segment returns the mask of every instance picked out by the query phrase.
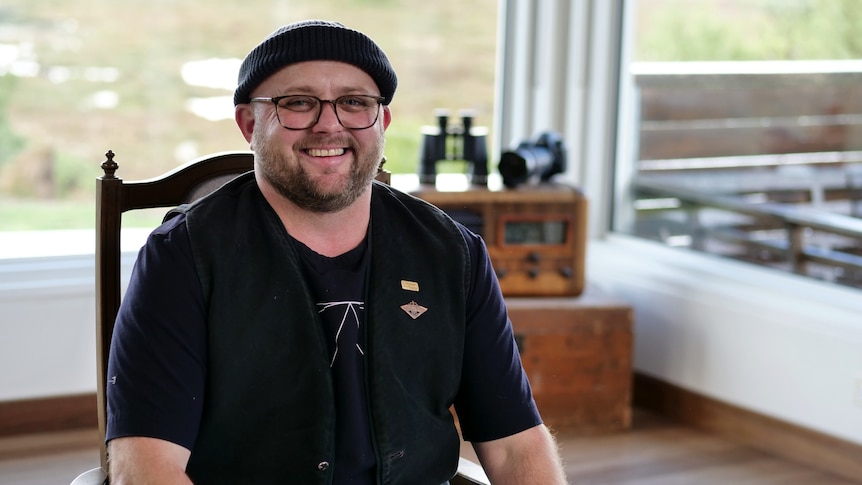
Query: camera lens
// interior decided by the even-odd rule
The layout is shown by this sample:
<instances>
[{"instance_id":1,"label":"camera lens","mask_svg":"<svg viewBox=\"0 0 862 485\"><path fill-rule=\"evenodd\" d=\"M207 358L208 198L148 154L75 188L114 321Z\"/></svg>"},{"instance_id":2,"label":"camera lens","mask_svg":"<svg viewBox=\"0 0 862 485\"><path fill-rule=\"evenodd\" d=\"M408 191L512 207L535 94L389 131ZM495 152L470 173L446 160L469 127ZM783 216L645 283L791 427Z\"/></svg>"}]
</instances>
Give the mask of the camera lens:
<instances>
[{"instance_id":1,"label":"camera lens","mask_svg":"<svg viewBox=\"0 0 862 485\"><path fill-rule=\"evenodd\" d=\"M561 137L553 133L544 133L534 142L521 142L514 151L502 152L498 168L505 186L511 188L526 182L534 176L539 177L542 182L547 181L552 176L565 170L566 160Z\"/></svg>"},{"instance_id":2,"label":"camera lens","mask_svg":"<svg viewBox=\"0 0 862 485\"><path fill-rule=\"evenodd\" d=\"M499 170L502 177L504 185L508 187L514 187L526 182L532 174L543 173L543 168L552 162L552 158L550 152L544 148L534 147L526 147L522 146L515 150L502 153L499 165Z\"/></svg>"}]
</instances>

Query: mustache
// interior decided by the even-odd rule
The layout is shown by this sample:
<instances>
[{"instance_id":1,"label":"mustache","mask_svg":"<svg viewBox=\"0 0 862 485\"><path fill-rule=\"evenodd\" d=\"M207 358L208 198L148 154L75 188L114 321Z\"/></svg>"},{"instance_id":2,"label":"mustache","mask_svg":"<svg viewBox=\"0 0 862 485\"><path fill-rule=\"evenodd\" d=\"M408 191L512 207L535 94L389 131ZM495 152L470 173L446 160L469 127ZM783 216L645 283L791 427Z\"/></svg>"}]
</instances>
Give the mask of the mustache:
<instances>
[{"instance_id":1,"label":"mustache","mask_svg":"<svg viewBox=\"0 0 862 485\"><path fill-rule=\"evenodd\" d=\"M294 144L296 149L303 150L324 147L346 147L352 149L356 149L356 141L347 136L318 135L320 136L310 135L298 141Z\"/></svg>"}]
</instances>

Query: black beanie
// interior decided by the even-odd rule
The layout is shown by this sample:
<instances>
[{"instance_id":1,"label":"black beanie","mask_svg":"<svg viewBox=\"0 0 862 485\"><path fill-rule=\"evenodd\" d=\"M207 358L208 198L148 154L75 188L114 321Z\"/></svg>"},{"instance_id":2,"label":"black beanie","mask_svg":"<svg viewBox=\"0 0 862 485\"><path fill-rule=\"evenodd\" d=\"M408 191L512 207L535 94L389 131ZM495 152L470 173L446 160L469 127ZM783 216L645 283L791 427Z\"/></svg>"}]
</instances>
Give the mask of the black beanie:
<instances>
[{"instance_id":1,"label":"black beanie","mask_svg":"<svg viewBox=\"0 0 862 485\"><path fill-rule=\"evenodd\" d=\"M383 104L388 105L392 100L397 84L397 77L386 55L376 43L363 33L350 29L339 23L320 20L306 20L281 27L266 38L247 55L239 70L238 85L234 94L234 105L250 102L250 93L269 76L287 65L303 61L326 60L339 61L354 65L369 74L375 82L384 98Z\"/></svg>"}]
</instances>

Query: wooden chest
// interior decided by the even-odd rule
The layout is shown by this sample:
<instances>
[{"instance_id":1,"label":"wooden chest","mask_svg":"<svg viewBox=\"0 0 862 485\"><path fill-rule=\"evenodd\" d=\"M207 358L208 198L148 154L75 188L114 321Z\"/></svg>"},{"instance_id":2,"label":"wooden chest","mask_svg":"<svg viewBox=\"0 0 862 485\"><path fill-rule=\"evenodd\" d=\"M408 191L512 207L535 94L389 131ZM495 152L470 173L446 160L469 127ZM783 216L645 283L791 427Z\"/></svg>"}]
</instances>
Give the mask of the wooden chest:
<instances>
[{"instance_id":1,"label":"wooden chest","mask_svg":"<svg viewBox=\"0 0 862 485\"><path fill-rule=\"evenodd\" d=\"M627 429L631 423L631 411L633 324L633 311L628 304L589 286L580 297L508 297L506 300L521 354L522 363L530 380L536 401L545 422L550 428L589 432L606 432Z\"/></svg>"}]
</instances>

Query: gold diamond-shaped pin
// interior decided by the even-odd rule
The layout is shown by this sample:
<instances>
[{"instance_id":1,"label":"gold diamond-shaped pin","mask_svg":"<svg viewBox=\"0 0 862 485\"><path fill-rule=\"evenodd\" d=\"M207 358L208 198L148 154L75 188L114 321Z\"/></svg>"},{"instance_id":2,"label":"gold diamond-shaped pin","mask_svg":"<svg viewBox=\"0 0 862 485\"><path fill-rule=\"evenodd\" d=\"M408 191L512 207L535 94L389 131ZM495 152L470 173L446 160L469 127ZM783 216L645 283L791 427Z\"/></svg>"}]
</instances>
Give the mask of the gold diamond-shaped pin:
<instances>
[{"instance_id":1,"label":"gold diamond-shaped pin","mask_svg":"<svg viewBox=\"0 0 862 485\"><path fill-rule=\"evenodd\" d=\"M401 306L400 308L412 318L415 320L416 319L423 314L429 309L420 305L414 301L412 301L409 303Z\"/></svg>"}]
</instances>

